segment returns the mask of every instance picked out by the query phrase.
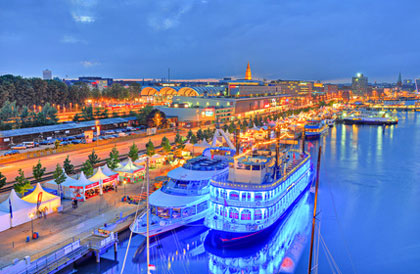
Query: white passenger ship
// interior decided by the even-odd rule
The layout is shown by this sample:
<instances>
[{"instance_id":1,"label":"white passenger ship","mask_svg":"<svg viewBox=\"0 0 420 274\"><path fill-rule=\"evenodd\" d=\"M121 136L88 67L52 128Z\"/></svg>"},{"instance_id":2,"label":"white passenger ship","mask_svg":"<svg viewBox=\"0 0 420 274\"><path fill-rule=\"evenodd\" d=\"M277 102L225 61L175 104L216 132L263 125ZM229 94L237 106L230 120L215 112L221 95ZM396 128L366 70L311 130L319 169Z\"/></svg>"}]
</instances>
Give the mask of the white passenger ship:
<instances>
[{"instance_id":1,"label":"white passenger ship","mask_svg":"<svg viewBox=\"0 0 420 274\"><path fill-rule=\"evenodd\" d=\"M171 230L190 223L201 221L209 212L209 180L224 181L228 178L229 160L234 153L234 150L226 148L214 148L215 153L211 154L208 149L205 154L211 157L203 155L190 160L182 166L170 171L167 175L170 179L163 184L162 188L151 194L149 198L149 204L151 213L149 231L151 237ZM133 232L145 235L147 229L146 214L137 218L130 227Z\"/></svg>"},{"instance_id":2,"label":"white passenger ship","mask_svg":"<svg viewBox=\"0 0 420 274\"><path fill-rule=\"evenodd\" d=\"M310 155L284 149L281 153L278 146L275 153L271 151L265 151L265 155L238 156L230 165L228 181L210 180L210 192L211 200L210 204L211 212L206 216L204 224L211 229L209 234L210 242L216 246L225 245L233 245L242 240L249 240L266 233L260 233L272 229L274 223L284 218L289 210L300 198L312 181L312 167ZM264 154L260 149L259 154Z\"/></svg>"}]
</instances>

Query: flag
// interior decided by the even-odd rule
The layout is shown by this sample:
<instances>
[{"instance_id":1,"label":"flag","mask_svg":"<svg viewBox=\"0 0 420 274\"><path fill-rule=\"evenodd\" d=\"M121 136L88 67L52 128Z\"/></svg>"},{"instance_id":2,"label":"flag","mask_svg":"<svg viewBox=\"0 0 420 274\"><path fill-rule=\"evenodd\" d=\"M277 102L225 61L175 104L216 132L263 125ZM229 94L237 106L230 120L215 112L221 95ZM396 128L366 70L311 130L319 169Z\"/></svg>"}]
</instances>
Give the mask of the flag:
<instances>
[{"instance_id":1,"label":"flag","mask_svg":"<svg viewBox=\"0 0 420 274\"><path fill-rule=\"evenodd\" d=\"M155 272L156 268L155 265L149 264L148 267L149 270L154 270Z\"/></svg>"},{"instance_id":2,"label":"flag","mask_svg":"<svg viewBox=\"0 0 420 274\"><path fill-rule=\"evenodd\" d=\"M9 208L11 220L13 217L13 212L12 207L11 200L9 197Z\"/></svg>"},{"instance_id":3,"label":"flag","mask_svg":"<svg viewBox=\"0 0 420 274\"><path fill-rule=\"evenodd\" d=\"M38 211L42 201L42 192L39 192L37 199L37 211Z\"/></svg>"}]
</instances>

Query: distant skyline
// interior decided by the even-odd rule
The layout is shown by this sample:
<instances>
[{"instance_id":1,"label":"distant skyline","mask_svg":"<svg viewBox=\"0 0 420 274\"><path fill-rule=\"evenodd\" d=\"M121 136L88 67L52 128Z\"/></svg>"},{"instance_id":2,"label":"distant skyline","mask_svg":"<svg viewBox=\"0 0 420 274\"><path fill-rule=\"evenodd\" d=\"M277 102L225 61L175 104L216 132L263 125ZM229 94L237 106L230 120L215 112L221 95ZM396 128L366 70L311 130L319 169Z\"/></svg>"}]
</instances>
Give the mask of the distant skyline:
<instances>
[{"instance_id":1,"label":"distant skyline","mask_svg":"<svg viewBox=\"0 0 420 274\"><path fill-rule=\"evenodd\" d=\"M351 83L351 77L360 72L367 76L370 82L396 82L400 71L403 79L420 78L418 36L420 2L415 0L386 1L370 0L337 1L331 0L257 0L244 0L239 2L234 0L122 0L118 1L104 0L21 0L21 1L0 1L0 75L10 74L42 78L43 69L51 69L53 76L75 78L81 76L96 76L118 78L167 78L167 68L171 68L171 79L192 79L234 77L243 78L249 60L254 78L317 80L334 83Z\"/></svg>"}]
</instances>

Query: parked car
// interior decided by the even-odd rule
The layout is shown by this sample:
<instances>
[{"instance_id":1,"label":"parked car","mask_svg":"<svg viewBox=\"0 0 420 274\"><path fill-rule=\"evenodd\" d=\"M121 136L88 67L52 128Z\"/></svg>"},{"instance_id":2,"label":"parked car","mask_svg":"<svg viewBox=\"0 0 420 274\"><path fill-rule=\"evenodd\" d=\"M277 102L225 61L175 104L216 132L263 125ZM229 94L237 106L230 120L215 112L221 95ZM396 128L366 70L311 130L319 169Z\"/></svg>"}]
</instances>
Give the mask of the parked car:
<instances>
[{"instance_id":1,"label":"parked car","mask_svg":"<svg viewBox=\"0 0 420 274\"><path fill-rule=\"evenodd\" d=\"M76 137L74 136L70 136L66 138L68 139L66 140L71 141L76 139Z\"/></svg>"},{"instance_id":2,"label":"parked car","mask_svg":"<svg viewBox=\"0 0 420 274\"><path fill-rule=\"evenodd\" d=\"M30 142L23 142L22 145L23 145L27 148L33 148L37 145L34 144L36 143L32 141Z\"/></svg>"},{"instance_id":3,"label":"parked car","mask_svg":"<svg viewBox=\"0 0 420 274\"><path fill-rule=\"evenodd\" d=\"M123 132L121 132L118 134L120 138L121 137L127 136L127 134Z\"/></svg>"},{"instance_id":4,"label":"parked car","mask_svg":"<svg viewBox=\"0 0 420 274\"><path fill-rule=\"evenodd\" d=\"M17 150L10 150L8 151L7 151L2 155L6 156L10 155L19 154L19 151Z\"/></svg>"},{"instance_id":5,"label":"parked car","mask_svg":"<svg viewBox=\"0 0 420 274\"><path fill-rule=\"evenodd\" d=\"M60 146L61 145L63 146L68 145L72 143L69 141L64 141L60 142Z\"/></svg>"},{"instance_id":6,"label":"parked car","mask_svg":"<svg viewBox=\"0 0 420 274\"><path fill-rule=\"evenodd\" d=\"M43 145L48 145L49 144L49 140L43 140L38 144Z\"/></svg>"},{"instance_id":7,"label":"parked car","mask_svg":"<svg viewBox=\"0 0 420 274\"><path fill-rule=\"evenodd\" d=\"M25 150L27 147L23 144L17 144L19 145L15 145L10 148L13 150Z\"/></svg>"}]
</instances>

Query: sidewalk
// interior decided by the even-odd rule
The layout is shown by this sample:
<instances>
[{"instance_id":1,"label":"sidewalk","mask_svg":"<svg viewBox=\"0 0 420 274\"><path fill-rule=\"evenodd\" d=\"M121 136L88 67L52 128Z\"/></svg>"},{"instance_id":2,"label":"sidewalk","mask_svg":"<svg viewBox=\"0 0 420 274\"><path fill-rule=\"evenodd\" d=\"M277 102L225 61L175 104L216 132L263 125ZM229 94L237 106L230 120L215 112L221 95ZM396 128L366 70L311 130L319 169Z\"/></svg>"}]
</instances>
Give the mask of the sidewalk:
<instances>
[{"instance_id":1,"label":"sidewalk","mask_svg":"<svg viewBox=\"0 0 420 274\"><path fill-rule=\"evenodd\" d=\"M121 199L124 194L123 186L119 185L118 192L113 191L106 193L102 196L97 196L79 204L78 209L73 209L69 200L63 200L64 212L48 215L46 219L38 219L34 220L34 231L39 233L40 238L26 243L26 237L31 235L31 222L26 223L8 230L0 232L0 267L11 264L15 258L21 259L27 256L31 256L31 261L47 253L55 246L64 245L74 238L82 238L86 237L96 228L103 226L105 222L110 222L119 216L135 209L136 205L121 202ZM144 182L137 184L126 184L126 195L139 194L146 191L146 184ZM161 170L151 170L150 177L153 178L162 174Z\"/></svg>"}]
</instances>

